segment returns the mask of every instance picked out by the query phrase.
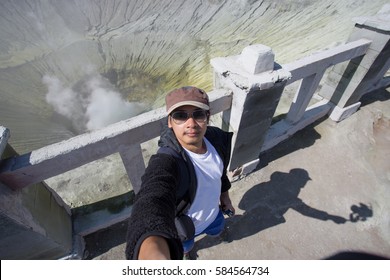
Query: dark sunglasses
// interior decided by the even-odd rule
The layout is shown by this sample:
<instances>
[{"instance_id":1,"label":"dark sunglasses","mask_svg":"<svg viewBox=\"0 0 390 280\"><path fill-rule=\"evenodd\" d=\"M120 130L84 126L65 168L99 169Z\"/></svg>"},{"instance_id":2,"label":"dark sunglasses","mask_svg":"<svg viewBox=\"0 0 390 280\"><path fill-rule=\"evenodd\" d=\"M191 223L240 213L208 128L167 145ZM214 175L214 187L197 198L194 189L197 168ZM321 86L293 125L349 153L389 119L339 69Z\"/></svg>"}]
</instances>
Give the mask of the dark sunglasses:
<instances>
[{"instance_id":1,"label":"dark sunglasses","mask_svg":"<svg viewBox=\"0 0 390 280\"><path fill-rule=\"evenodd\" d=\"M207 121L208 113L207 111L203 110L196 110L191 113L190 113L183 111L176 111L171 114L171 116L173 120L176 124L181 124L185 123L191 116L196 122L200 123L203 123Z\"/></svg>"}]
</instances>

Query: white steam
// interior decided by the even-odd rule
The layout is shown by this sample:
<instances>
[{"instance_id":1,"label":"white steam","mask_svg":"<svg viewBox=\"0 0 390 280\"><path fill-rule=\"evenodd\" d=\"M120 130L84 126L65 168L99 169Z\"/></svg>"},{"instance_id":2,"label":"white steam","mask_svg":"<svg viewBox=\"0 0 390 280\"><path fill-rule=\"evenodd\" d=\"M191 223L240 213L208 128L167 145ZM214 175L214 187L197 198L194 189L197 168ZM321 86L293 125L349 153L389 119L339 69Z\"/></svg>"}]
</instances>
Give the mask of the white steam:
<instances>
[{"instance_id":1,"label":"white steam","mask_svg":"<svg viewBox=\"0 0 390 280\"><path fill-rule=\"evenodd\" d=\"M43 76L43 83L48 87L48 91L46 95L46 100L54 109L58 113L70 120L77 131L82 132L86 130L93 130L101 128L118 121L132 117L142 112L146 108L140 103L130 103L123 99L119 93L110 88L109 84L100 76L91 77L79 85L77 90L65 87L58 78L49 76Z\"/></svg>"}]
</instances>

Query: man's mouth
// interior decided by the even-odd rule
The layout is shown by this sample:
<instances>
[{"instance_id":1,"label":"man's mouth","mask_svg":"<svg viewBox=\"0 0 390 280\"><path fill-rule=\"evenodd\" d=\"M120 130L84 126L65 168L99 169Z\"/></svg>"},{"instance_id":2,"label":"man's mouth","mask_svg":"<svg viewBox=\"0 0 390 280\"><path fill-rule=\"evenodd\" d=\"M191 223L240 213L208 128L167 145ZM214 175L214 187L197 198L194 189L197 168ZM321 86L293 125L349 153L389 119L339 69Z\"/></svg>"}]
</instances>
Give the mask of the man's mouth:
<instances>
[{"instance_id":1,"label":"man's mouth","mask_svg":"<svg viewBox=\"0 0 390 280\"><path fill-rule=\"evenodd\" d=\"M185 132L185 136L186 135L190 137L195 137L199 135L199 132L195 131L188 131L190 132Z\"/></svg>"}]
</instances>

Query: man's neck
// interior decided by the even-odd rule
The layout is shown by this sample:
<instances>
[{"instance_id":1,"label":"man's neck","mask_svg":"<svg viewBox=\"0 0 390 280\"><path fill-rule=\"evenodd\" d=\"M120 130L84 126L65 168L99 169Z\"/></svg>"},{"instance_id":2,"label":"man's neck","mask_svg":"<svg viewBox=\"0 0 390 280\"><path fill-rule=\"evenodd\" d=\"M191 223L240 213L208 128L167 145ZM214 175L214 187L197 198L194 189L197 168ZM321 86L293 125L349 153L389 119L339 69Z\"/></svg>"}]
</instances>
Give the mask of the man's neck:
<instances>
[{"instance_id":1,"label":"man's neck","mask_svg":"<svg viewBox=\"0 0 390 280\"><path fill-rule=\"evenodd\" d=\"M207 152L207 147L205 141L203 140L201 144L202 145L196 146L198 145L187 145L185 148L190 151L197 154L203 154Z\"/></svg>"}]
</instances>

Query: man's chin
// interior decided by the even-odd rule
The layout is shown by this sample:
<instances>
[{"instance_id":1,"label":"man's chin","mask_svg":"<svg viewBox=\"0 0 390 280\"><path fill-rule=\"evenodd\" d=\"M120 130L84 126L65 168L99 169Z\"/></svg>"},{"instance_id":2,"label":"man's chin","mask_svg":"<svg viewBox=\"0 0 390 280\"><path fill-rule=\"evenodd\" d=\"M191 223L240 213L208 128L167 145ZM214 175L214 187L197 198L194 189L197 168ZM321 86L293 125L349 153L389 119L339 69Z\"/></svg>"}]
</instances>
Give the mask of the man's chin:
<instances>
[{"instance_id":1,"label":"man's chin","mask_svg":"<svg viewBox=\"0 0 390 280\"><path fill-rule=\"evenodd\" d=\"M198 136L196 137L192 137L189 136L185 137L185 140L187 144L192 145L197 145L197 144L202 142L203 139Z\"/></svg>"}]
</instances>

